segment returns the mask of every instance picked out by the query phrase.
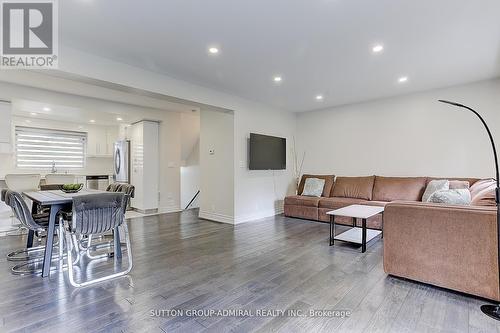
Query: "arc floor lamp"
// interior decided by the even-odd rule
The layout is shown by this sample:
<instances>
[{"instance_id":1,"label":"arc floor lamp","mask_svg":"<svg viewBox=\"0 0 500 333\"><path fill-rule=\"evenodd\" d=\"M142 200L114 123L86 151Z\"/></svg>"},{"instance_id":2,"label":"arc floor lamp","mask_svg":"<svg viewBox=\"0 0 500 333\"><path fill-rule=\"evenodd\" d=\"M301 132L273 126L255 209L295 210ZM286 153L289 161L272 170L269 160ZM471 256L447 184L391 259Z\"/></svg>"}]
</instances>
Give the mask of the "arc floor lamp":
<instances>
[{"instance_id":1,"label":"arc floor lamp","mask_svg":"<svg viewBox=\"0 0 500 333\"><path fill-rule=\"evenodd\" d=\"M498 240L497 243L498 249L497 249L499 269L499 278L500 276L500 203L500 188L499 169L499 165L497 153L496 148L493 137L489 128L485 121L478 112L471 108L462 104L444 100L438 100L440 102L452 105L458 107L466 109L474 113L480 120L484 126L487 132L492 146L495 163L496 171L496 189L495 193L496 195L497 217L497 236ZM485 314L497 320L500 320L500 305L481 305L481 311ZM500 278L499 280L499 289L500 287Z\"/></svg>"}]
</instances>

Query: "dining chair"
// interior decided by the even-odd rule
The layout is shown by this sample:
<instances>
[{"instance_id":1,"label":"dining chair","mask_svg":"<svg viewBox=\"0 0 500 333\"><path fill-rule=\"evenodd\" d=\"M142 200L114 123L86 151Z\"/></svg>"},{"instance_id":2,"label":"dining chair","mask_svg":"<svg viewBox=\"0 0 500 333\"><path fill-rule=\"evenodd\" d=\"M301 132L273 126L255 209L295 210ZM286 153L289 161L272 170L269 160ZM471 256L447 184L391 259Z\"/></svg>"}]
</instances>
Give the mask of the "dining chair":
<instances>
[{"instance_id":1,"label":"dining chair","mask_svg":"<svg viewBox=\"0 0 500 333\"><path fill-rule=\"evenodd\" d=\"M41 178L41 174L7 174L5 177L5 181L7 186L9 190L19 192L21 193L27 191L35 191L39 189L40 182Z\"/></svg>"},{"instance_id":2,"label":"dining chair","mask_svg":"<svg viewBox=\"0 0 500 333\"><path fill-rule=\"evenodd\" d=\"M115 193L101 193L77 196L73 198L73 206L71 219L64 219L63 224L64 242L68 265L68 273L70 284L75 287L83 287L118 277L126 275L131 271L133 265L130 241L127 224L124 221L124 215L127 199L127 195L123 193L117 192ZM102 256L92 256L89 252L89 248L82 247L80 242L74 240L86 237L98 236L115 229L116 231L121 227L126 240L126 244L128 260L128 267L121 271L108 275L97 278L89 279L79 282L75 282L74 271L73 252L75 252L77 257L81 257L86 256L89 260L89 265L86 271L87 273L91 267L90 262L95 259L102 259ZM116 243L121 244L115 239L114 255L115 261L122 257L117 255L117 250ZM119 237L119 233L115 231L114 238Z\"/></svg>"},{"instance_id":3,"label":"dining chair","mask_svg":"<svg viewBox=\"0 0 500 333\"><path fill-rule=\"evenodd\" d=\"M2 191L2 196L5 201L5 203L11 207L16 217L24 227L37 233L46 232L48 225L48 218L37 218L37 216L32 216L30 209L19 192L7 190L6 192ZM35 266L43 261L43 256L30 256L35 253L44 253L45 246L40 246L19 250L9 253L6 258L10 261L25 261L25 263L16 265L12 269L12 273L18 275L37 274L42 271ZM59 244L54 244L54 246L60 246L61 240L61 233L58 233ZM17 256L21 254L25 254L25 256L19 257Z\"/></svg>"},{"instance_id":4,"label":"dining chair","mask_svg":"<svg viewBox=\"0 0 500 333\"><path fill-rule=\"evenodd\" d=\"M135 186L134 186L130 184L122 183L118 183L116 182L111 184L107 187L106 191L111 192L119 192L124 193L128 196L127 203L125 210L129 208L130 206L130 202L131 198L134 198L135 194Z\"/></svg>"},{"instance_id":5,"label":"dining chair","mask_svg":"<svg viewBox=\"0 0 500 333\"><path fill-rule=\"evenodd\" d=\"M76 175L72 174L46 174L45 179L45 184L48 185L56 185L71 184L75 183L76 179Z\"/></svg>"}]
</instances>

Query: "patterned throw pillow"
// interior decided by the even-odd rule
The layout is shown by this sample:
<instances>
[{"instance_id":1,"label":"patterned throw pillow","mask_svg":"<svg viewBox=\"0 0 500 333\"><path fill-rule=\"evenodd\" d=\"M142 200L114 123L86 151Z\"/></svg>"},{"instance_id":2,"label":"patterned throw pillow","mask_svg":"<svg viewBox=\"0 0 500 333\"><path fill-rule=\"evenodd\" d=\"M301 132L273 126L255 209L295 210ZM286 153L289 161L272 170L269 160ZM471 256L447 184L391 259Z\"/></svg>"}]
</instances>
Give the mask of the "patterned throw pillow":
<instances>
[{"instance_id":1,"label":"patterned throw pillow","mask_svg":"<svg viewBox=\"0 0 500 333\"><path fill-rule=\"evenodd\" d=\"M422 198L422 202L429 202L429 199L435 192L443 190L449 190L449 181L447 180L433 180L428 183L428 184Z\"/></svg>"},{"instance_id":2,"label":"patterned throw pillow","mask_svg":"<svg viewBox=\"0 0 500 333\"><path fill-rule=\"evenodd\" d=\"M325 183L325 179L313 178L307 178L304 185L304 189L301 195L305 196L320 197L322 195Z\"/></svg>"},{"instance_id":3,"label":"patterned throw pillow","mask_svg":"<svg viewBox=\"0 0 500 333\"><path fill-rule=\"evenodd\" d=\"M458 205L471 205L471 195L469 189L455 189L453 190L444 190L438 191L431 195L428 202L437 203L449 204Z\"/></svg>"}]
</instances>

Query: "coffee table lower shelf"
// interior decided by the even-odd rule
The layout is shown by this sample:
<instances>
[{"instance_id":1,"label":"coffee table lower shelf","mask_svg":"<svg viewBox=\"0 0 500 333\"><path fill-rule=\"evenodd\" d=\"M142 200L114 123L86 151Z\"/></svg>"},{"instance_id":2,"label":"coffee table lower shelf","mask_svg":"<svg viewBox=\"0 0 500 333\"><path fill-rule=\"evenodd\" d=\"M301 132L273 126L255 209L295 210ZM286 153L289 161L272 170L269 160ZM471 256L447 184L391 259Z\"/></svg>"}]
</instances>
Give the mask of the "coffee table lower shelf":
<instances>
[{"instance_id":1,"label":"coffee table lower shelf","mask_svg":"<svg viewBox=\"0 0 500 333\"><path fill-rule=\"evenodd\" d=\"M352 228L339 234L334 237L334 240L336 240L354 243L362 245L362 228L358 227L354 227ZM380 230L367 229L366 232L366 241L367 243L382 233Z\"/></svg>"}]
</instances>

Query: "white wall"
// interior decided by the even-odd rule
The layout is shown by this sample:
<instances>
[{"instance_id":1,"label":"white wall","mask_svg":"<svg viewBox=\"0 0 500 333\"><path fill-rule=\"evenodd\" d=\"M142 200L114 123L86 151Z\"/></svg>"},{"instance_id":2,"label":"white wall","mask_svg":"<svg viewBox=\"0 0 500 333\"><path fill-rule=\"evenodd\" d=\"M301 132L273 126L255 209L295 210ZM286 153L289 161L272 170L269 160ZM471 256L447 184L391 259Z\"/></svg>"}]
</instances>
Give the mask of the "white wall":
<instances>
[{"instance_id":1,"label":"white wall","mask_svg":"<svg viewBox=\"0 0 500 333\"><path fill-rule=\"evenodd\" d=\"M500 80L490 80L476 83L365 103L343 106L325 110L298 114L297 122L297 132L300 149L307 152L303 172L343 175L434 176L494 177L494 164L489 140L479 120L469 111L448 106L437 102L438 99L445 99L462 103L476 109L485 118L498 142L500 142Z\"/></svg>"},{"instance_id":2,"label":"white wall","mask_svg":"<svg viewBox=\"0 0 500 333\"><path fill-rule=\"evenodd\" d=\"M201 173L200 166L200 148L199 131L198 134L198 139L193 148L189 156L184 160L180 170L181 174L181 208L184 209L189 203L197 192L201 189L200 177ZM199 208L199 197L198 195L192 203L191 202L190 208Z\"/></svg>"},{"instance_id":3,"label":"white wall","mask_svg":"<svg viewBox=\"0 0 500 333\"><path fill-rule=\"evenodd\" d=\"M200 119L200 169L201 173L200 202L200 206L199 217L226 223L234 223L234 198L235 194L234 187L234 118L233 114L227 112L215 111L208 109L202 109Z\"/></svg>"}]
</instances>

